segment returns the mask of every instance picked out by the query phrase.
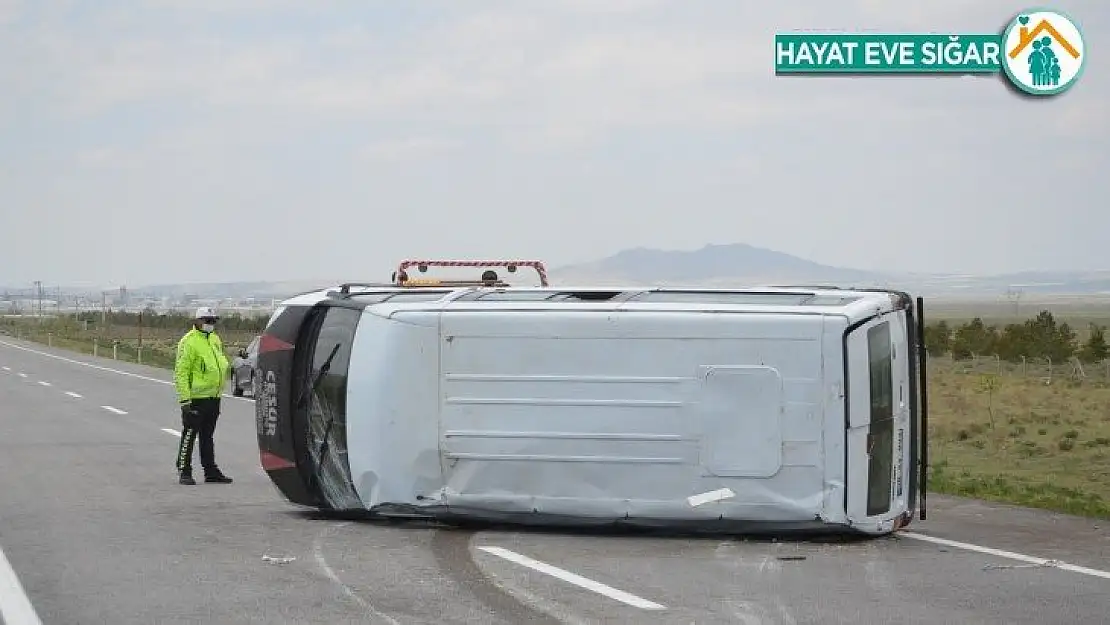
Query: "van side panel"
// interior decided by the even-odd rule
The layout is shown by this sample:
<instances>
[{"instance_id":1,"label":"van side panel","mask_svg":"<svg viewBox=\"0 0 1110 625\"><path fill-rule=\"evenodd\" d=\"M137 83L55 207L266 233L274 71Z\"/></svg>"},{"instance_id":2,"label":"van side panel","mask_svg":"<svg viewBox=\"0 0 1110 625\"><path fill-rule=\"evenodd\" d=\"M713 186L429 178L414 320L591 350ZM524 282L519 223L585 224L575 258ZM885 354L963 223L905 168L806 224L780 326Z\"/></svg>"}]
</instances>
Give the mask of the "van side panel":
<instances>
[{"instance_id":1,"label":"van side panel","mask_svg":"<svg viewBox=\"0 0 1110 625\"><path fill-rule=\"evenodd\" d=\"M824 385L821 410L824 414L823 433L823 465L825 480L824 512L826 521L833 523L846 523L848 519L846 509L846 434L847 424L846 401L848 381L845 368L844 334L849 324L846 317L829 315L824 317L823 347L823 373Z\"/></svg>"},{"instance_id":2,"label":"van side panel","mask_svg":"<svg viewBox=\"0 0 1110 625\"><path fill-rule=\"evenodd\" d=\"M359 496L368 509L386 503L401 507L433 502L443 485L439 451L438 408L438 326L435 312L407 312L406 317L421 324L383 317L368 311L363 314L354 342L349 368L347 441L352 479Z\"/></svg>"},{"instance_id":3,"label":"van side panel","mask_svg":"<svg viewBox=\"0 0 1110 625\"><path fill-rule=\"evenodd\" d=\"M826 470L824 363L824 328L821 315L560 311L471 312L446 309L440 339L442 445L447 483L444 497L449 504L475 509L613 518L706 520L721 517L749 521L813 521L824 513ZM736 496L712 503L693 505L688 497L728 487Z\"/></svg>"}]
</instances>

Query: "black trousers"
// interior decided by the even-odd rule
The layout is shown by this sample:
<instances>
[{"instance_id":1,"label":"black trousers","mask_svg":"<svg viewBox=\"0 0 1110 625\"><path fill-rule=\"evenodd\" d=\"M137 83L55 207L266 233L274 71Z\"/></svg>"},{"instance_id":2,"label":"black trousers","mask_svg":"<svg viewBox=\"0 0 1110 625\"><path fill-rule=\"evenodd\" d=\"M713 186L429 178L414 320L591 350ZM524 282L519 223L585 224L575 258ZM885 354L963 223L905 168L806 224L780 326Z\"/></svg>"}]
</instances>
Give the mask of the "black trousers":
<instances>
[{"instance_id":1,"label":"black trousers","mask_svg":"<svg viewBox=\"0 0 1110 625\"><path fill-rule=\"evenodd\" d=\"M220 414L220 398L204 398L193 400L191 405L195 412L190 420L183 417L182 430L178 454L177 467L179 471L191 473L194 446L199 438L199 452L201 464L206 474L215 474L218 470L214 455L214 433L217 421Z\"/></svg>"}]
</instances>

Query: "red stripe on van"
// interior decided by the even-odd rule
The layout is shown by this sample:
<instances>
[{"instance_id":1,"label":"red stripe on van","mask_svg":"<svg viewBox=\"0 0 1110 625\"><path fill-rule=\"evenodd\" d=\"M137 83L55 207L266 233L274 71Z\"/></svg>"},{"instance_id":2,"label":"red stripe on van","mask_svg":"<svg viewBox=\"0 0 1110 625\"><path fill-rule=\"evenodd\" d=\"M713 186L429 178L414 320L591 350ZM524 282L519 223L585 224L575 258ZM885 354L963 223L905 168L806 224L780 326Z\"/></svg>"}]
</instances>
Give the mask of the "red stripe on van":
<instances>
[{"instance_id":1,"label":"red stripe on van","mask_svg":"<svg viewBox=\"0 0 1110 625\"><path fill-rule=\"evenodd\" d=\"M268 451L260 451L260 459L262 467L265 471L271 471L296 467L294 463Z\"/></svg>"},{"instance_id":2,"label":"red stripe on van","mask_svg":"<svg viewBox=\"0 0 1110 625\"><path fill-rule=\"evenodd\" d=\"M269 334L262 334L259 345L259 353L267 353L277 351L284 351L293 349L293 345L274 336Z\"/></svg>"}]
</instances>

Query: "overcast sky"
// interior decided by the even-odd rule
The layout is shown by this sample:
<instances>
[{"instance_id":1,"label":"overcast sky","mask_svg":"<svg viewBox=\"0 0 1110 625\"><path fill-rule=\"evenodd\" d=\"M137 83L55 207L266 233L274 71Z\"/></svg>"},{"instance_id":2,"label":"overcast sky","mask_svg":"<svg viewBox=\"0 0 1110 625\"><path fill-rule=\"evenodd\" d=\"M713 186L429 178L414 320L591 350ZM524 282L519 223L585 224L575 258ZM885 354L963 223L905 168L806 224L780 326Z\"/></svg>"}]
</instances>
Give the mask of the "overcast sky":
<instances>
[{"instance_id":1,"label":"overcast sky","mask_svg":"<svg viewBox=\"0 0 1110 625\"><path fill-rule=\"evenodd\" d=\"M999 78L775 78L773 34L794 29L996 32L1026 3L994 0L670 0L24 0L0 0L0 285L120 284L267 279L383 279L403 256L539 257L552 266L596 259L633 246L686 249L740 241L835 265L884 270L977 272L1110 267L1108 135L1110 4L1102 0L1051 2L1078 19L1093 55L1078 85L1061 97L1032 100L1016 96Z\"/></svg>"}]
</instances>

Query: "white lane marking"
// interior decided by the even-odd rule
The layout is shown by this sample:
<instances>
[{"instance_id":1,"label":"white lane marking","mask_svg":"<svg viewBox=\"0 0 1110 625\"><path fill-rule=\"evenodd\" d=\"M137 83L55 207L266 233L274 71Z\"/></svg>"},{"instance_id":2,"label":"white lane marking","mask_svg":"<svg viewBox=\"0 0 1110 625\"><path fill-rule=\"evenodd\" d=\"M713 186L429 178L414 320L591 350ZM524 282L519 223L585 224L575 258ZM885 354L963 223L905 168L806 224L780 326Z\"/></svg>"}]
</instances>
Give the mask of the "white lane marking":
<instances>
[{"instance_id":1,"label":"white lane marking","mask_svg":"<svg viewBox=\"0 0 1110 625\"><path fill-rule=\"evenodd\" d=\"M114 413L122 415L128 414L127 412L111 406L105 405L100 407Z\"/></svg>"},{"instance_id":2,"label":"white lane marking","mask_svg":"<svg viewBox=\"0 0 1110 625\"><path fill-rule=\"evenodd\" d=\"M51 383L46 381L38 381L38 384L48 387L51 386Z\"/></svg>"},{"instance_id":3,"label":"white lane marking","mask_svg":"<svg viewBox=\"0 0 1110 625\"><path fill-rule=\"evenodd\" d=\"M14 570L4 553L0 548L0 621L7 625L43 625Z\"/></svg>"},{"instance_id":4,"label":"white lane marking","mask_svg":"<svg viewBox=\"0 0 1110 625\"><path fill-rule=\"evenodd\" d=\"M1 345L46 357L98 370L117 374L166 385L174 385L173 381L166 380L111 368L98 365L36 350L4 341L0 340ZM237 400L249 402L254 402L253 398L239 397L229 394L223 394L222 397ZM21 374L25 378L25 374Z\"/></svg>"},{"instance_id":5,"label":"white lane marking","mask_svg":"<svg viewBox=\"0 0 1110 625\"><path fill-rule=\"evenodd\" d=\"M165 432L172 435L179 437L181 436L181 433L175 430L168 428L162 428L161 431Z\"/></svg>"},{"instance_id":6,"label":"white lane marking","mask_svg":"<svg viewBox=\"0 0 1110 625\"><path fill-rule=\"evenodd\" d=\"M17 374L23 378L27 378L28 376L28 374L21 372Z\"/></svg>"},{"instance_id":7,"label":"white lane marking","mask_svg":"<svg viewBox=\"0 0 1110 625\"><path fill-rule=\"evenodd\" d=\"M71 397L80 399L81 397L82 399L82 395L79 394L74 392L68 391L65 394Z\"/></svg>"},{"instance_id":8,"label":"white lane marking","mask_svg":"<svg viewBox=\"0 0 1110 625\"><path fill-rule=\"evenodd\" d=\"M326 527L313 539L313 555L318 567L330 581L341 588L345 595L360 605L367 614L395 625L401 625L398 621L380 610L357 594L352 588L345 584L328 563L324 555L323 546L323 540L332 528ZM350 523L343 523L335 527L344 527Z\"/></svg>"},{"instance_id":9,"label":"white lane marking","mask_svg":"<svg viewBox=\"0 0 1110 625\"><path fill-rule=\"evenodd\" d=\"M696 507L709 503L734 497L735 493L728 487L691 496L687 498L689 506Z\"/></svg>"},{"instance_id":10,"label":"white lane marking","mask_svg":"<svg viewBox=\"0 0 1110 625\"><path fill-rule=\"evenodd\" d=\"M11 371L10 367L6 366L4 366L2 367L4 371Z\"/></svg>"},{"instance_id":11,"label":"white lane marking","mask_svg":"<svg viewBox=\"0 0 1110 625\"><path fill-rule=\"evenodd\" d=\"M895 535L923 541L986 554L1046 567L1056 568L1090 576L1106 579L1110 579L1110 571L1099 570L1072 564L1052 559L1048 559L961 542L907 531L902 531Z\"/></svg>"},{"instance_id":12,"label":"white lane marking","mask_svg":"<svg viewBox=\"0 0 1110 625\"><path fill-rule=\"evenodd\" d=\"M663 605L656 603L562 569L500 547L492 546L480 546L478 549L536 571L544 573L560 580L594 592L623 603L646 610L660 610L667 609Z\"/></svg>"}]
</instances>

